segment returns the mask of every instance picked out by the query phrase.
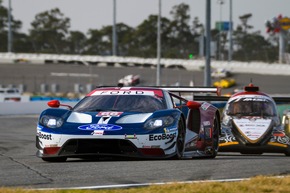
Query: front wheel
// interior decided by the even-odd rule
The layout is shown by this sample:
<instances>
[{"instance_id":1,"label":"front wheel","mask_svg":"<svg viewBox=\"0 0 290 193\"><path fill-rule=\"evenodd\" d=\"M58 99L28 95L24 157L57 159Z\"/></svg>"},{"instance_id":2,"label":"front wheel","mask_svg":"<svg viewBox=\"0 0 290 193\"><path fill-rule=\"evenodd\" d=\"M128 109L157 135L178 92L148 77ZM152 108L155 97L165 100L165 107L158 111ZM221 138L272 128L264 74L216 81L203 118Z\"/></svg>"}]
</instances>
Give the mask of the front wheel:
<instances>
[{"instance_id":1,"label":"front wheel","mask_svg":"<svg viewBox=\"0 0 290 193\"><path fill-rule=\"evenodd\" d=\"M184 151L185 139L185 129L184 122L180 118L178 125L178 135L176 141L176 153L175 157L176 159L180 159L183 155Z\"/></svg>"}]
</instances>

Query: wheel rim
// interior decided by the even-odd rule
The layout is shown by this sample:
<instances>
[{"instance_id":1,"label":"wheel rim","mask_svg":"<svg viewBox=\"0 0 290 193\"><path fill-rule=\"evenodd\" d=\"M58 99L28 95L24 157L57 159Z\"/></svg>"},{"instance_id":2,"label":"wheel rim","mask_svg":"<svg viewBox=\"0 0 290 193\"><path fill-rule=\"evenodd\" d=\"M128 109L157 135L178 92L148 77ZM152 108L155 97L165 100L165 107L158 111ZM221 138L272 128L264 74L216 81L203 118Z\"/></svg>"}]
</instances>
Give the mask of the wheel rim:
<instances>
[{"instance_id":1,"label":"wheel rim","mask_svg":"<svg viewBox=\"0 0 290 193\"><path fill-rule=\"evenodd\" d=\"M183 153L184 145L185 133L182 121L180 119L178 126L178 134L176 147L177 149L177 156L180 157L181 157Z\"/></svg>"},{"instance_id":2,"label":"wheel rim","mask_svg":"<svg viewBox=\"0 0 290 193\"><path fill-rule=\"evenodd\" d=\"M219 143L219 131L218 122L216 118L216 116L214 120L213 131L213 146L215 153L214 151L215 155L218 151Z\"/></svg>"}]
</instances>

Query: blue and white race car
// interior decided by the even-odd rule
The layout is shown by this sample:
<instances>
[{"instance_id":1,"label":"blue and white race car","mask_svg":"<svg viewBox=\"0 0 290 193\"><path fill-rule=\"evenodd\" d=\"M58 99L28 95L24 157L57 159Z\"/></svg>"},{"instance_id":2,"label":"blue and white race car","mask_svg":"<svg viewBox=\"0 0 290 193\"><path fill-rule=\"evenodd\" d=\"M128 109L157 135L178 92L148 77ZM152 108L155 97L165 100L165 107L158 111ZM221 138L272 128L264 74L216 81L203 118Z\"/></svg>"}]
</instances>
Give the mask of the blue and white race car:
<instances>
[{"instance_id":1,"label":"blue and white race car","mask_svg":"<svg viewBox=\"0 0 290 193\"><path fill-rule=\"evenodd\" d=\"M175 93L190 92L188 93L218 92L217 88L210 87L192 88L168 88L146 87L102 87L94 90L76 104L73 108L67 105L61 104L56 100L48 102L49 108L43 111L40 116L38 121L36 138L37 156L46 161L56 162L65 161L69 158L84 158L91 157L96 158L107 156L119 156L151 159L152 158L175 158L179 159L184 158L203 157L214 158L217 154L219 144L220 124L220 115L218 109L211 104L206 102L198 102L186 99ZM58 108L65 105L68 108Z\"/></svg>"}]
</instances>

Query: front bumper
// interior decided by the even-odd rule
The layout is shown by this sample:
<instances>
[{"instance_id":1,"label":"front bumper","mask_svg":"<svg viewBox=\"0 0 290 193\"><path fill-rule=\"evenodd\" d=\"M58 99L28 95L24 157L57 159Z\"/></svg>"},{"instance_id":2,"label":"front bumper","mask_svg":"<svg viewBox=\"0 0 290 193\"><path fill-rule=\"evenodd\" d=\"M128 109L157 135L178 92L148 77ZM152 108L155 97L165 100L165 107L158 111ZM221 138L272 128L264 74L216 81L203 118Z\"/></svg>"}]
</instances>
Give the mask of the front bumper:
<instances>
[{"instance_id":1,"label":"front bumper","mask_svg":"<svg viewBox=\"0 0 290 193\"><path fill-rule=\"evenodd\" d=\"M219 151L222 152L237 152L253 154L270 153L285 153L290 152L290 148L288 145L274 142L268 142L267 144L263 145L245 145L235 141L236 142L220 143L219 146Z\"/></svg>"}]
</instances>

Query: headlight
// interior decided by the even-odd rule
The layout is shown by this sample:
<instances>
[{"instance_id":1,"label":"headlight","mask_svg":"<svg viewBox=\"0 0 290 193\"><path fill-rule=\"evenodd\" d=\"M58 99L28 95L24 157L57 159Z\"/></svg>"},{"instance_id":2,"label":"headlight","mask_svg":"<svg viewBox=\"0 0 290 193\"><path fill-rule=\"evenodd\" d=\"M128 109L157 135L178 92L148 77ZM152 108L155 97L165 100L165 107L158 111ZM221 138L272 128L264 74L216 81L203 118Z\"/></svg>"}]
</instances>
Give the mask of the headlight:
<instances>
[{"instance_id":1,"label":"headlight","mask_svg":"<svg viewBox=\"0 0 290 193\"><path fill-rule=\"evenodd\" d=\"M161 117L149 119L150 120L146 121L145 126L144 124L145 129L150 129L150 130L162 127L166 127L171 126L174 122L174 118L171 116L164 116L166 117Z\"/></svg>"},{"instance_id":2,"label":"headlight","mask_svg":"<svg viewBox=\"0 0 290 193\"><path fill-rule=\"evenodd\" d=\"M62 118L50 116L45 115L41 117L40 122L43 125L50 128L57 128L61 127L63 123L63 119Z\"/></svg>"}]
</instances>

